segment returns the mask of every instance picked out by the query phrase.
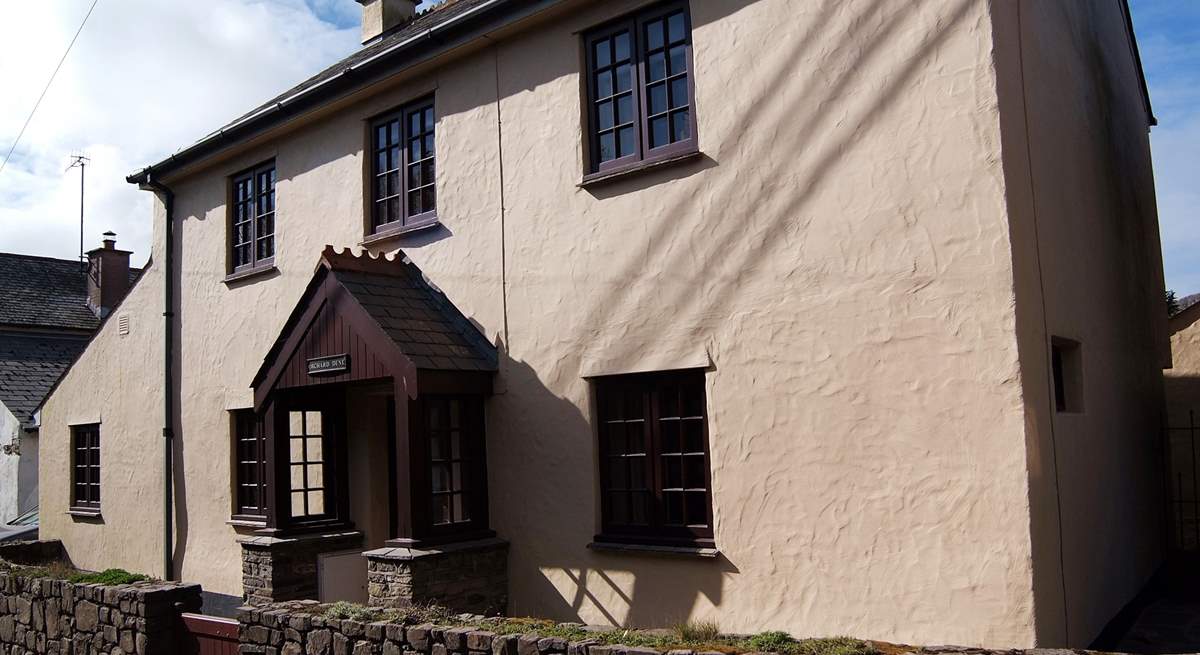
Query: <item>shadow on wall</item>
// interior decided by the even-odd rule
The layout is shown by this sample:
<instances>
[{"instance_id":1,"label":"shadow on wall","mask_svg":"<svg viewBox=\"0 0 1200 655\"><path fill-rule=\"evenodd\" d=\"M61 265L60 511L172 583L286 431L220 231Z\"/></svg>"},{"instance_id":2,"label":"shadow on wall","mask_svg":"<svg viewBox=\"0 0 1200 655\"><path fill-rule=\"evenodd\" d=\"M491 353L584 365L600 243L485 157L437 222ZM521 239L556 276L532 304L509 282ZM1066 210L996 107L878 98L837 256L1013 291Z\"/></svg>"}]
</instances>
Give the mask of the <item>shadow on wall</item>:
<instances>
[{"instance_id":1,"label":"shadow on wall","mask_svg":"<svg viewBox=\"0 0 1200 655\"><path fill-rule=\"evenodd\" d=\"M913 48L900 44L912 28L912 14L885 0L866 2L848 24L872 26L870 40L842 39L828 43L829 24L846 5L827 0L806 19L807 32L795 41L778 45L788 51L758 62L776 67L760 86L760 96L740 99L739 123L774 135L775 147L805 160L803 177L780 180L778 188L754 189L764 196L752 230L742 221L725 221L691 248L670 250L677 224L668 217L711 212L713 207L734 206L748 191L739 175L712 176L706 194L692 196L662 212L664 217L645 238L645 256L612 278L626 281L575 300L584 319L568 323L586 331L602 329L612 316L635 315L635 308L650 305L671 307L679 325L704 325L709 317L727 315L735 306L738 289L774 272L757 265L796 245L795 234L804 234L815 218L812 207L868 131L875 129L951 35L963 28L975 1L959 0L948 8L938 27ZM583 352L572 349L544 380L528 365L509 356L505 343L501 343L503 388L491 401L490 420L504 416L504 430L489 429L489 435L512 441L493 441L488 446L504 452L499 461L536 457L545 463L537 476L514 481L504 466L491 466L492 490L513 490L511 497L494 494L491 503L506 529L534 535L511 553L509 568L514 587L510 612L577 621L585 605L618 626L662 626L690 619L703 604L722 605L725 579L741 574L737 562L600 554L586 549L598 527L595 435L589 419L565 396L587 398L586 381L580 379ZM843 62L847 71L878 70L883 60L894 62L882 84L869 86L854 72L828 82L795 89L796 62L813 60L820 48L832 48L818 57ZM667 270L686 270L683 259L722 262L738 275L716 274L696 284L676 284L674 296L647 281ZM736 13L752 0L709 0L691 5L696 26ZM743 145L733 133L705 143L706 158L687 167L711 168ZM593 195L609 197L675 179L675 173L664 172L654 178L618 181ZM715 501L719 548L721 531L755 523L753 517L742 517L736 508L721 508L719 494ZM613 361L635 361L645 344L627 339L605 355ZM562 334L557 343L587 343L587 334ZM505 97L521 92L516 87L500 89ZM834 101L846 107L846 111L828 111ZM544 525L563 526L548 534ZM526 607L521 602L553 603ZM764 623L781 617L763 616Z\"/></svg>"},{"instance_id":2,"label":"shadow on wall","mask_svg":"<svg viewBox=\"0 0 1200 655\"><path fill-rule=\"evenodd\" d=\"M1168 498L1169 545L1174 551L1200 552L1200 376L1165 376L1164 384L1167 407L1167 426L1165 441L1164 481Z\"/></svg>"},{"instance_id":3,"label":"shadow on wall","mask_svg":"<svg viewBox=\"0 0 1200 655\"><path fill-rule=\"evenodd\" d=\"M540 604L534 608L510 604L510 615L534 614L564 620L578 620L585 605L598 611L613 626L656 627L687 621L697 604L721 605L723 578L739 572L736 566L722 555L715 560L683 556L610 554L593 551L587 547L600 527L596 439L592 424L576 404L553 393L529 365L509 358L500 342L505 390L491 399L489 422L501 417L507 422L503 431L489 430L489 436L515 435L514 443L489 443L489 447L514 448L546 458L541 475L525 484L488 485L491 490L521 490L520 496L501 496L493 491L490 504L495 508L524 507L513 528L538 535L510 552L510 583L525 586L514 600L536 598ZM579 554L565 560L562 553Z\"/></svg>"}]
</instances>

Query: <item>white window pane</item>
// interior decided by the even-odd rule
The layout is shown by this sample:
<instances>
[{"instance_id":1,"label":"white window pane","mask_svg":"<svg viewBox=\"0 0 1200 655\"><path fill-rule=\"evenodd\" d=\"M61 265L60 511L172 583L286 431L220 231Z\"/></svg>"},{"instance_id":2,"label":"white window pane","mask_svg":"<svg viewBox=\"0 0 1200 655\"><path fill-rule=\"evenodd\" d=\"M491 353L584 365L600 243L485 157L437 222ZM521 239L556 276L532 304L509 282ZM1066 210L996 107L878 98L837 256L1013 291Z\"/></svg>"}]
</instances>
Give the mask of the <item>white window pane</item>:
<instances>
[{"instance_id":1,"label":"white window pane","mask_svg":"<svg viewBox=\"0 0 1200 655\"><path fill-rule=\"evenodd\" d=\"M307 465L308 486L311 488L324 488L323 475L323 464Z\"/></svg>"},{"instance_id":2,"label":"white window pane","mask_svg":"<svg viewBox=\"0 0 1200 655\"><path fill-rule=\"evenodd\" d=\"M303 427L302 423L303 413L301 412L293 411L289 413L289 436L303 436Z\"/></svg>"},{"instance_id":3,"label":"white window pane","mask_svg":"<svg viewBox=\"0 0 1200 655\"><path fill-rule=\"evenodd\" d=\"M323 462L322 438L318 437L316 438L307 438L307 462Z\"/></svg>"},{"instance_id":4,"label":"white window pane","mask_svg":"<svg viewBox=\"0 0 1200 655\"><path fill-rule=\"evenodd\" d=\"M304 471L304 466L295 464L291 466L290 477L290 489L302 489L305 487L303 475Z\"/></svg>"},{"instance_id":5,"label":"white window pane","mask_svg":"<svg viewBox=\"0 0 1200 655\"><path fill-rule=\"evenodd\" d=\"M304 508L304 492L293 492L291 495L291 516L296 517L301 517L305 515Z\"/></svg>"},{"instance_id":6,"label":"white window pane","mask_svg":"<svg viewBox=\"0 0 1200 655\"><path fill-rule=\"evenodd\" d=\"M322 429L321 412L317 411L310 411L305 412L306 430L306 435L319 435L323 434Z\"/></svg>"},{"instance_id":7,"label":"white window pane","mask_svg":"<svg viewBox=\"0 0 1200 655\"><path fill-rule=\"evenodd\" d=\"M301 438L294 438L289 440L290 448L290 462L294 463L303 462L304 458L303 445L305 441Z\"/></svg>"},{"instance_id":8,"label":"white window pane","mask_svg":"<svg viewBox=\"0 0 1200 655\"><path fill-rule=\"evenodd\" d=\"M309 515L318 515L324 513L324 491L312 491L308 493Z\"/></svg>"}]
</instances>

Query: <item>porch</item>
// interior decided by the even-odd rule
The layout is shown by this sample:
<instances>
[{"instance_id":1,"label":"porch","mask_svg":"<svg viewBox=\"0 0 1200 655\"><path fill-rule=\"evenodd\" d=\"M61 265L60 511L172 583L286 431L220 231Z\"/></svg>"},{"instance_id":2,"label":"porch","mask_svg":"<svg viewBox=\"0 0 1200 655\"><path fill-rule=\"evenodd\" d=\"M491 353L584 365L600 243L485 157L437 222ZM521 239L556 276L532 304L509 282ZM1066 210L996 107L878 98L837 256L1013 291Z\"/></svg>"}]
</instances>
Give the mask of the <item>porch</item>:
<instances>
[{"instance_id":1,"label":"porch","mask_svg":"<svg viewBox=\"0 0 1200 655\"><path fill-rule=\"evenodd\" d=\"M337 253L327 246L315 274L254 379L254 417L261 432L263 480L259 517L266 526L242 540L244 597L254 605L287 600L351 601L395 607L434 602L464 611L500 614L507 603L507 546L488 526L485 400L491 393L498 354L489 342L410 261Z\"/></svg>"}]
</instances>

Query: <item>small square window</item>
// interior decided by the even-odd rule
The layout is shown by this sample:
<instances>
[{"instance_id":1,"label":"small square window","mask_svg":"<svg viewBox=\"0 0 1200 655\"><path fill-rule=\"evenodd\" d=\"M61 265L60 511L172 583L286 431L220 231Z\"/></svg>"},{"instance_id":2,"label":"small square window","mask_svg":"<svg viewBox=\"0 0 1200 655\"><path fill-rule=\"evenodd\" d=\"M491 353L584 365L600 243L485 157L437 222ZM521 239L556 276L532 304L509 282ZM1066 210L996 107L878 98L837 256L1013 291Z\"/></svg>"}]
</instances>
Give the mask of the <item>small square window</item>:
<instances>
[{"instance_id":1,"label":"small square window","mask_svg":"<svg viewBox=\"0 0 1200 655\"><path fill-rule=\"evenodd\" d=\"M1083 381L1081 344L1076 341L1059 337L1053 337L1051 343L1051 351L1052 379L1056 411L1063 413L1083 413Z\"/></svg>"}]
</instances>

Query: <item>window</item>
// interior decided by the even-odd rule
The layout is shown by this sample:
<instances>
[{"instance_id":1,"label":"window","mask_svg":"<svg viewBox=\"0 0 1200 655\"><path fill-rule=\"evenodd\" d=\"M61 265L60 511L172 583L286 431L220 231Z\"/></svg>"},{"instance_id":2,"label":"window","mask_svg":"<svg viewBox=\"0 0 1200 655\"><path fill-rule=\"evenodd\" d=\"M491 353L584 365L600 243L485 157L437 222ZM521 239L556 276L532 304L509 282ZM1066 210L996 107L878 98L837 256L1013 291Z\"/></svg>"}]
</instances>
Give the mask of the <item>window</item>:
<instances>
[{"instance_id":1,"label":"window","mask_svg":"<svg viewBox=\"0 0 1200 655\"><path fill-rule=\"evenodd\" d=\"M603 540L652 543L712 545L712 530L709 456L704 374L698 370L598 378L596 384L599 423L602 524Z\"/></svg>"},{"instance_id":2,"label":"window","mask_svg":"<svg viewBox=\"0 0 1200 655\"><path fill-rule=\"evenodd\" d=\"M1059 337L1052 337L1051 344L1052 375L1056 411L1064 413L1079 413L1083 411L1083 388L1081 344L1076 341Z\"/></svg>"},{"instance_id":3,"label":"window","mask_svg":"<svg viewBox=\"0 0 1200 655\"><path fill-rule=\"evenodd\" d=\"M690 152L696 150L690 19L684 2L675 2L653 8L586 34L589 137L592 173L601 173Z\"/></svg>"},{"instance_id":4,"label":"window","mask_svg":"<svg viewBox=\"0 0 1200 655\"><path fill-rule=\"evenodd\" d=\"M433 99L426 99L372 122L372 185L371 232L376 233L422 226L436 222L435 155L435 120Z\"/></svg>"},{"instance_id":5,"label":"window","mask_svg":"<svg viewBox=\"0 0 1200 655\"><path fill-rule=\"evenodd\" d=\"M235 273L273 265L275 252L275 199L276 173L274 163L270 162L233 177L233 210L231 218L231 271Z\"/></svg>"},{"instance_id":6,"label":"window","mask_svg":"<svg viewBox=\"0 0 1200 655\"><path fill-rule=\"evenodd\" d=\"M290 501L290 517L302 519L327 516L325 475L326 471L325 442L322 426L322 411L288 411L289 437Z\"/></svg>"},{"instance_id":7,"label":"window","mask_svg":"<svg viewBox=\"0 0 1200 655\"><path fill-rule=\"evenodd\" d=\"M430 477L429 522L435 533L455 532L486 525L486 465L484 451L482 400L477 396L448 396L430 395L422 400L422 415L427 443Z\"/></svg>"},{"instance_id":8,"label":"window","mask_svg":"<svg viewBox=\"0 0 1200 655\"><path fill-rule=\"evenodd\" d=\"M235 411L233 415L234 465L234 517L239 519L260 520L265 519L268 496L266 490L266 447L262 424L255 412L247 409Z\"/></svg>"},{"instance_id":9,"label":"window","mask_svg":"<svg viewBox=\"0 0 1200 655\"><path fill-rule=\"evenodd\" d=\"M100 428L99 424L72 426L72 447L73 451L72 474L73 491L72 496L72 509L88 512L97 512L100 507Z\"/></svg>"}]
</instances>

